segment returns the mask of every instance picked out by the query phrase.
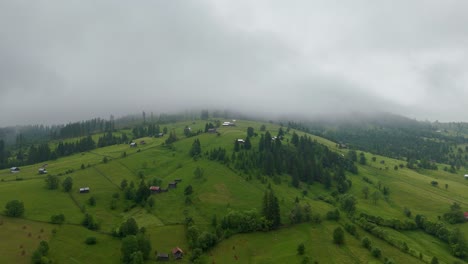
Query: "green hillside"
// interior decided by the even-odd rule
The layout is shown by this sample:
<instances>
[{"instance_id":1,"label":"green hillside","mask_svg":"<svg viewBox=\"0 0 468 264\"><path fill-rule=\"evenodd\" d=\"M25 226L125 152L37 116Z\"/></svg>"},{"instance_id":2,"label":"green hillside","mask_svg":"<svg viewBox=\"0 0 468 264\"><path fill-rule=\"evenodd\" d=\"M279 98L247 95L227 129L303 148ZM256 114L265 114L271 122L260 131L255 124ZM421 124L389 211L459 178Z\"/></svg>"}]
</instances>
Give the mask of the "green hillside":
<instances>
[{"instance_id":1,"label":"green hillside","mask_svg":"<svg viewBox=\"0 0 468 264\"><path fill-rule=\"evenodd\" d=\"M236 126L218 127L216 133L195 133L204 129L207 121L198 120L165 124L169 133L175 133L177 140L171 144L165 143L169 136L133 139L139 146L131 148L128 143L99 148L46 162L48 174L41 175L37 172L43 163L21 167L20 172L13 173L8 169L0 171L0 205L4 207L11 199L24 202L24 215L18 218L8 217L3 210L0 219L0 263L29 263L40 242L47 241L49 246L47 257L55 263L121 263L123 238L119 235L121 224L133 218L144 235L149 238L152 247L146 264L156 262L156 253L170 254L170 262L188 263L194 254L201 254L196 261L204 263L430 263L435 256L439 263L462 263L468 245L464 240L468 232L468 225L464 223L450 224L444 216L455 202L460 205L459 212L468 211L468 183L461 173L450 173L443 170L408 169L402 161L365 152L366 165L355 162L357 174L346 170L345 174L350 186L343 192L338 191L338 170L323 168L323 173L330 173L332 180L328 189L321 174L318 181L301 181L296 185L293 180L294 176L287 173L268 175L257 169L242 169L234 162L241 160L240 155L256 155L261 141L267 131L274 137L282 130L285 134L281 142L284 153L295 153L294 135L309 137L337 155L340 166L346 166L349 149L338 148L335 142L274 124L240 120L235 121ZM241 232L224 228L229 215L232 219L248 212L261 217L265 193L271 191L276 195L280 210L281 225L270 229L266 220L260 217L255 220L268 225L262 229L255 223L240 223L257 225L255 232ZM174 180L180 180L176 188L160 193L151 194L138 203L139 187L157 185L164 189ZM251 137L252 150L240 150L233 156L236 139L246 139L248 127L252 127L256 135ZM442 224L448 230L446 242L437 234L430 234L429 222ZM209 159L211 150L224 149L230 162ZM300 223L291 223L292 210L308 207L310 211L301 216ZM333 233L339 227L349 231L344 231L344 243L334 244ZM57 176L60 182L58 189L47 189L46 177ZM87 228L81 224L87 214L98 224L98 228ZM196 139L200 142L201 154L192 158L189 154ZM185 252L182 260L175 260L170 253L177 246ZM74 181L71 192L64 192L62 184L68 176ZM63 214L66 220L61 224L51 224L51 216ZM363 247L361 241L365 236L371 240L374 252ZM326 214L337 209L341 212L338 220L332 220ZM414 219L418 215L424 215L426 222L418 226ZM346 204L347 199L354 200L356 209L350 210ZM97 244L89 245L84 242L90 237L95 237ZM186 127L190 127L195 135L186 137ZM81 187L90 187L90 193L79 193ZM298 254L298 245L304 243L304 254ZM452 237L456 228L460 229L458 240ZM194 249L203 247L204 253ZM54 141L49 144L55 147L58 143ZM192 190L190 194L186 190L190 185ZM377 247L382 254L375 253ZM446 164L438 164L442 169Z\"/></svg>"}]
</instances>

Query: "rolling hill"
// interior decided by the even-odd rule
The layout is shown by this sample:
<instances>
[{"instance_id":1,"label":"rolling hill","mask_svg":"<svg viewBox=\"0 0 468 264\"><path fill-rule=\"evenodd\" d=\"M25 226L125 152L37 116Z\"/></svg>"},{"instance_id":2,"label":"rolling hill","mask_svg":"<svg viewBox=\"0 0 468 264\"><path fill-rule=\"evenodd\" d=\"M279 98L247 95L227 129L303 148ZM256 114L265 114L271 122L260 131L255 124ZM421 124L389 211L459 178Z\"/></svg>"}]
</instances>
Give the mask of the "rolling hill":
<instances>
[{"instance_id":1,"label":"rolling hill","mask_svg":"<svg viewBox=\"0 0 468 264\"><path fill-rule=\"evenodd\" d=\"M23 201L25 210L22 218L8 217L3 211L0 217L0 233L5 239L0 240L0 263L29 263L41 241L46 241L50 247L46 257L56 263L120 263L122 258L122 223L132 218L151 243L151 249L147 263L155 263L157 254L170 253L172 249L178 247L184 251L184 259L176 260L170 255L171 262L187 263L192 259L203 263L431 263L436 257L439 263L462 263L468 250L464 238L468 232L468 225L464 223L451 224L444 215L450 212L454 202L460 206L459 212L468 211L468 183L461 173L450 173L441 169L447 164L437 163L439 170L409 169L404 161L356 150L367 162L354 162L358 172L343 171L348 184L345 192L339 189L339 167L348 162L349 148L339 148L336 142L277 124L242 120L235 121L235 126L219 126L216 133L202 133L208 121L194 120L166 124L167 130L178 138L171 144L165 143L169 136L135 138L138 147L132 147L127 143L117 144L47 161L47 174L37 174L43 163L25 166L16 174L7 169L0 171L0 205L5 205L12 200ZM254 158L266 159L259 150L263 136L268 132L275 137L281 133L281 143L282 157L286 159L298 151L293 137L309 138L312 148L330 156L317 156L316 164L332 163L328 168L324 167L317 180L294 182L294 173L273 173L269 175L252 165L247 169L239 167L235 160L245 162ZM281 225L273 229L263 214L265 194L273 191L279 205ZM157 185L168 192L150 194L148 198L138 200L140 186L147 188L152 185ZM254 134L251 138L252 150L235 144L237 139L246 139L248 127L254 128ZM339 227L345 230L343 244L333 243L334 232ZM48 189L45 180L52 175L61 181L57 189ZM92 216L99 228L86 228L82 223L86 215ZM73 180L73 189L66 193L61 185L68 176ZM62 214L66 218L62 224L51 224L51 217ZM200 155L189 155L197 139L200 143ZM226 152L223 159L212 158L219 149ZM371 249L364 247L361 242L366 237L372 242ZM321 176L328 173L332 180L329 187ZM96 238L96 245L84 243L90 237ZM90 193L79 193L81 187L90 187ZM298 247L301 243L305 246L303 254L298 254ZM336 161L328 161L323 157L336 157ZM174 181L178 182L176 188L168 188ZM331 216L336 209L339 213L339 218ZM119 131L131 137L130 130ZM231 228L236 220L239 228ZM298 168L289 168L293 171L305 171Z\"/></svg>"}]
</instances>

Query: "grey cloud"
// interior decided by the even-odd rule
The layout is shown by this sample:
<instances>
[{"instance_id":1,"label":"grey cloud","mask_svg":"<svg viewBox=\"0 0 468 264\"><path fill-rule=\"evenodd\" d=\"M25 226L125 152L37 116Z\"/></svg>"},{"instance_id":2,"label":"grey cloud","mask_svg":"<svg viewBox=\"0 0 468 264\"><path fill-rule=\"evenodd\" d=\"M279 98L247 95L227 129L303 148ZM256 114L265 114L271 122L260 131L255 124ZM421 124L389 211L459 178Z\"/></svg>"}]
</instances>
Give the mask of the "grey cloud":
<instances>
[{"instance_id":1,"label":"grey cloud","mask_svg":"<svg viewBox=\"0 0 468 264\"><path fill-rule=\"evenodd\" d=\"M394 112L414 117L448 120L463 118L462 111L468 104L458 101L460 105L451 105L456 98L467 94L467 65L463 59L446 60L451 55L467 58L468 22L463 10L468 6L464 1L428 1L424 4L401 1L382 3L363 1L344 3L329 1L299 1L292 3L281 1L207 1L66 1L1 1L0 9L0 125L23 123L55 123L101 116L118 115L142 111L169 111L203 107L230 108L267 114L344 112L353 110ZM442 98L437 112L425 105ZM445 106L450 106L450 111L442 111Z\"/></svg>"}]
</instances>

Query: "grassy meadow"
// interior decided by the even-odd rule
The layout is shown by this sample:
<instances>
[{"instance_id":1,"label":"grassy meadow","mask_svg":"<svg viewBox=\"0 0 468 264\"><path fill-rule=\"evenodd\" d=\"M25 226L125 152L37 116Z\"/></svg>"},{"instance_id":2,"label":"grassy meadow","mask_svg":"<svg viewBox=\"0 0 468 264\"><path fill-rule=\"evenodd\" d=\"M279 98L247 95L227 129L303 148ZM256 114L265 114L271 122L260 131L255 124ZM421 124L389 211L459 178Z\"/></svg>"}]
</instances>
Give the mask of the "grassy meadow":
<instances>
[{"instance_id":1,"label":"grassy meadow","mask_svg":"<svg viewBox=\"0 0 468 264\"><path fill-rule=\"evenodd\" d=\"M49 256L57 263L119 263L121 243L119 239L112 236L111 232L129 217L133 217L140 227L144 227L152 242L152 258L146 263L155 263L155 252L169 252L175 246L181 247L188 256L192 253L186 238L185 218L189 214L197 225L209 227L214 215L219 219L231 210L260 210L263 195L269 183L279 199L283 226L279 230L234 235L222 241L203 255L202 260L208 263L303 263L305 256L313 263L381 263L390 258L396 263L430 263L433 256L437 256L439 263L453 263L460 260L453 257L447 244L419 230L401 232L389 229L390 236L406 241L410 249L422 254L422 258L415 257L357 227L360 238L367 236L383 253L377 258L361 245L361 240L345 232L345 245L337 246L332 242L333 230L339 226L344 227L350 221L342 211L340 221L331 221L323 219L327 211L334 210L335 206L318 197L331 197L330 192L319 184L306 185L302 182L300 188L293 188L289 175L280 175L281 184L276 184L269 180L264 183L204 157L194 160L188 154L195 137L200 140L203 153L218 147L226 148L228 155L233 151L235 139L246 137L247 127L252 126L258 134L262 123L272 135L276 135L280 127L274 124L239 120L234 127L220 127L217 134L204 133L187 139L183 134L184 126L190 126L192 131L203 130L206 122L198 120L165 125L169 131L175 131L179 139L171 148L164 146L165 138L136 138L135 142L146 141L135 148L122 144L101 148L47 162L47 173L57 175L62 182L69 175L73 180L73 190L69 193L64 192L61 187L56 190L47 190L45 184L46 175L39 175L38 170L43 164L24 166L19 173L12 173L8 170L0 170L0 205L4 206L10 200L17 199L24 202L25 212L23 218L10 218L0 214L0 234L4 239L0 240L0 263L30 263L31 255L42 239L48 241L50 248ZM410 209L413 217L417 214L422 214L434 221L447 212L452 202L459 202L464 211L468 211L468 181L463 178L463 174L451 174L442 170L432 171L417 171L404 168L393 169L404 161L366 153L367 165L358 165L358 175L346 174L353 184L349 192L357 198L357 211L380 216L386 219L412 220L403 214L404 208ZM137 187L141 179L149 180L159 179L163 188L176 179L182 179L176 188L165 193L153 194L155 201L154 207L130 207L120 187L122 181L134 182ZM289 213L294 208L296 198L303 204L309 203L313 213L321 214L322 222L289 225ZM379 189L378 185L389 187L390 194L377 200L365 199L362 189L367 186L371 193ZM80 225L86 212L95 217L101 227L98 231L91 231ZM336 143L316 136L311 136L318 142L344 155L349 150L337 148ZM60 225L49 224L51 215L64 214L65 222ZM184 191L188 185L193 186L192 203L186 205ZM468 236L468 224L448 225L451 229L457 227ZM90 236L96 237L97 245L88 245L83 242ZM203 177L194 177L194 170L198 167L204 169ZM296 254L299 243L305 244L305 255ZM283 140L283 144L290 144L292 129ZM79 187L90 187L90 193L79 193ZM257 147L259 137L253 137L252 146ZM96 205L89 205L89 197L94 197ZM189 263L187 257L176 263ZM117 200L113 209L110 205L113 199ZM438 181L438 186L431 185L431 181Z\"/></svg>"}]
</instances>

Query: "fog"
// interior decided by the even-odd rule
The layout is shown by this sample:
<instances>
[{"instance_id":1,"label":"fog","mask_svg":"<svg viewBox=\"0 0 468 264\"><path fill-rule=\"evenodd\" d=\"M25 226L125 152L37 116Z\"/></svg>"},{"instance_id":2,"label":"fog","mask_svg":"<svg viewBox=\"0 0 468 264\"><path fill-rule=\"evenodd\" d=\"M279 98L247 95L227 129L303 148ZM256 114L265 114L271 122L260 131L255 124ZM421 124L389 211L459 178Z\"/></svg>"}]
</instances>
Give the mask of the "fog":
<instances>
[{"instance_id":1,"label":"fog","mask_svg":"<svg viewBox=\"0 0 468 264\"><path fill-rule=\"evenodd\" d=\"M0 126L20 124L53 124L99 117L117 116L144 111L156 113L205 108L229 109L273 116L298 114L314 116L357 111L370 112L385 111L423 120L467 121L468 97L468 2L463 0L428 1L273 1L251 0L235 1L214 0L190 1L21 1L0 1Z\"/></svg>"}]
</instances>

